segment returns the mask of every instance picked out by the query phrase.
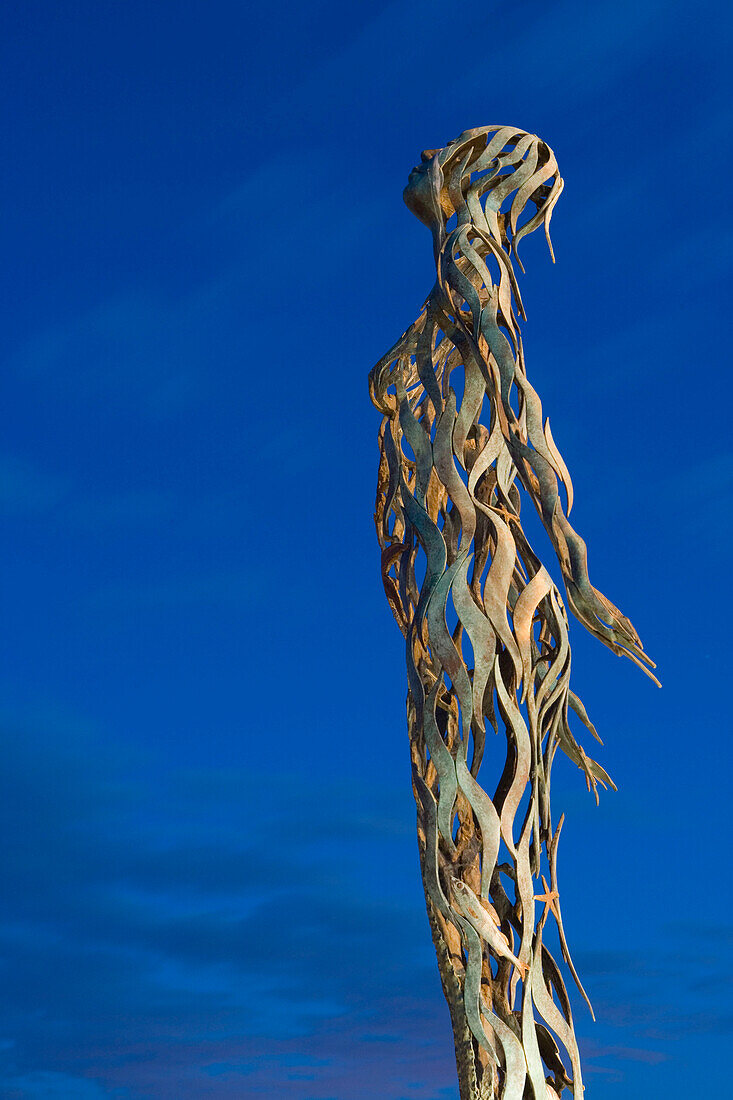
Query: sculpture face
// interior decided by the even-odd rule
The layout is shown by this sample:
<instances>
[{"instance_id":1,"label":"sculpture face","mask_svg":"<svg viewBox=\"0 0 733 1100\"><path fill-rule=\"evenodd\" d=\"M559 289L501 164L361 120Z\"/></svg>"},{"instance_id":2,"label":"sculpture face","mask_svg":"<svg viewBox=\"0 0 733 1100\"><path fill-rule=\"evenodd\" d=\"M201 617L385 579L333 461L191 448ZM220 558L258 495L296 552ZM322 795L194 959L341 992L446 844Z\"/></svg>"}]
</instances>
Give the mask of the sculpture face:
<instances>
[{"instance_id":1,"label":"sculpture face","mask_svg":"<svg viewBox=\"0 0 733 1100\"><path fill-rule=\"evenodd\" d=\"M421 154L421 164L414 167L408 177L408 182L403 192L403 198L410 211L429 227L435 224L437 214L436 205L441 208L446 218L450 217L455 211L445 185L452 171L459 167L460 158L457 154L469 151L471 145L476 145L477 152L485 145L487 130L465 132L441 149L423 150ZM431 162L436 158L438 171L431 180ZM437 179L442 185L436 197Z\"/></svg>"},{"instance_id":2,"label":"sculpture face","mask_svg":"<svg viewBox=\"0 0 733 1100\"><path fill-rule=\"evenodd\" d=\"M403 192L403 200L413 214L421 221L429 227L435 219L434 204L432 197L432 185L429 172L430 161L437 151L433 150L424 150L421 154L421 164L414 167L409 174L407 184Z\"/></svg>"}]
</instances>

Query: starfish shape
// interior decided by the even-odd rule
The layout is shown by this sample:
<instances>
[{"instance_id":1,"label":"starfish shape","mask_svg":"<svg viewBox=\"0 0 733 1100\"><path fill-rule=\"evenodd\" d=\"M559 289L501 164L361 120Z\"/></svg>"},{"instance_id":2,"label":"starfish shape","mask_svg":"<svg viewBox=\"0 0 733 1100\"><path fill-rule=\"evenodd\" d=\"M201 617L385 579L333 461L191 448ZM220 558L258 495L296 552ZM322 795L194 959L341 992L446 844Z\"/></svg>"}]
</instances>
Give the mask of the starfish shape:
<instances>
[{"instance_id":1,"label":"starfish shape","mask_svg":"<svg viewBox=\"0 0 733 1100\"><path fill-rule=\"evenodd\" d=\"M559 922L560 918L559 908L557 904L559 900L559 893L555 890L550 890L543 874L541 878L545 893L542 895L534 896L534 900L542 901L545 904L545 908L542 919L543 923L546 918L548 911L551 910Z\"/></svg>"},{"instance_id":2,"label":"starfish shape","mask_svg":"<svg viewBox=\"0 0 733 1100\"><path fill-rule=\"evenodd\" d=\"M507 508L502 505L495 505L491 508L498 513L508 522L513 522L521 527L521 522L516 513L510 512Z\"/></svg>"}]
</instances>

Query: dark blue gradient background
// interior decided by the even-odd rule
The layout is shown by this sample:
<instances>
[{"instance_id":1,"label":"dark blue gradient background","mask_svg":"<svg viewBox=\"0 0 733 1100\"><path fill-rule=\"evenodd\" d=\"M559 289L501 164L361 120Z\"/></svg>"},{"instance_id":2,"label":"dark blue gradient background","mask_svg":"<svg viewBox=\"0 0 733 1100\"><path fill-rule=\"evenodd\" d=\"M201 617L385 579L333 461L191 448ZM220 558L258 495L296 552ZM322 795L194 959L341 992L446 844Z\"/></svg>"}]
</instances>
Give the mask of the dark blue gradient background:
<instances>
[{"instance_id":1,"label":"dark blue gradient background","mask_svg":"<svg viewBox=\"0 0 733 1100\"><path fill-rule=\"evenodd\" d=\"M567 811L559 864L567 931L599 1018L596 1025L575 999L590 1100L726 1096L731 1033L730 640L733 449L730 432L731 102L729 5L612 0L464 5L428 1L282 3L5 0L2 9L3 434L0 485L6 551L3 578L0 1096L5 1100L235 1100L457 1100L451 1033L438 979L419 880L404 712L404 646L382 595L372 523L378 417L367 399L366 372L414 317L432 282L430 237L401 204L401 187L420 152L477 125L508 122L538 133L554 147L567 186L554 215L555 268L538 233L524 243L527 361L576 486L575 524L589 543L591 579L632 618L660 669L662 692L575 627L575 684L607 744L599 756L621 788L596 806L570 763L556 763L555 812Z\"/></svg>"}]
</instances>

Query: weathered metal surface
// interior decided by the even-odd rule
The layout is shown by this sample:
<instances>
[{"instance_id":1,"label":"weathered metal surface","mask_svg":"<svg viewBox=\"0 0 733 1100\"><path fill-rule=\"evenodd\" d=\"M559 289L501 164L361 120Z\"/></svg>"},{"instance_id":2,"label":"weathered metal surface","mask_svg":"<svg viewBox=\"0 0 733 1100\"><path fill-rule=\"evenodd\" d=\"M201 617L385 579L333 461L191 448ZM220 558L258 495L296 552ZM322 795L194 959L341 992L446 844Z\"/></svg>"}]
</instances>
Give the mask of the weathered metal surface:
<instances>
[{"instance_id":1,"label":"weathered metal surface","mask_svg":"<svg viewBox=\"0 0 733 1100\"><path fill-rule=\"evenodd\" d=\"M527 539L519 514L523 495L535 506L555 548L570 609L595 637L648 672L652 665L630 621L589 582L585 544L568 521L573 495L570 477L526 373L519 322L525 315L514 268L519 240L542 224L549 239L550 215L563 187L554 155L541 139L510 126L469 130L443 149L424 152L403 193L407 205L432 232L437 279L420 315L370 373L371 398L382 414L376 520L386 597L407 642L408 716L423 881L441 977L452 1016L462 1100L536 1100L584 1093L569 1001L558 966L542 939L549 920L556 924L561 953L586 1001L567 948L557 885L557 846L562 820L553 834L549 796L551 763L558 747L583 771L589 789L613 784L602 767L587 755L569 724L570 710L597 739L596 731L569 683L571 658L565 602ZM487 740L487 726L506 733L506 758L500 762L497 743ZM497 788L492 798L478 783L483 757Z\"/></svg>"}]
</instances>

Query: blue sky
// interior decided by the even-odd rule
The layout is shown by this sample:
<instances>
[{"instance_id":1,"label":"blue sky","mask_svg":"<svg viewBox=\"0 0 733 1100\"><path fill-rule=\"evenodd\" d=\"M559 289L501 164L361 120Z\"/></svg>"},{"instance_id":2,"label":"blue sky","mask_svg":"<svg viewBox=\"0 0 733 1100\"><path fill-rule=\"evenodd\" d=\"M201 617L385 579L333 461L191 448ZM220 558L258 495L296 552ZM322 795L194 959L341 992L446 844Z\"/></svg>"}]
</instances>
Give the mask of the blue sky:
<instances>
[{"instance_id":1,"label":"blue sky","mask_svg":"<svg viewBox=\"0 0 733 1100\"><path fill-rule=\"evenodd\" d=\"M432 280L430 238L401 202L401 189L422 148L440 146L468 127L507 122L538 133L554 147L566 185L553 220L554 268L538 235L524 242L527 367L576 484L575 524L589 543L592 580L631 617L659 668L663 692L575 628L574 682L606 743L600 758L620 787L597 808L571 765L556 764L555 807L566 812L559 868L566 928L599 1022L576 1007L590 1099L675 1097L724 1094L733 962L728 824L731 774L727 644L733 475L728 311L733 223L730 213L730 12L725 4L608 0L454 6L436 2L272 4L9 0L2 6L4 338L0 503L6 535L2 692L4 837L0 918L0 1094L4 1100L213 1100L280 1097L295 1100L457 1100L451 1038L421 896L404 719L404 651L381 590L372 521L378 417L367 399L366 372L415 316Z\"/></svg>"}]
</instances>

